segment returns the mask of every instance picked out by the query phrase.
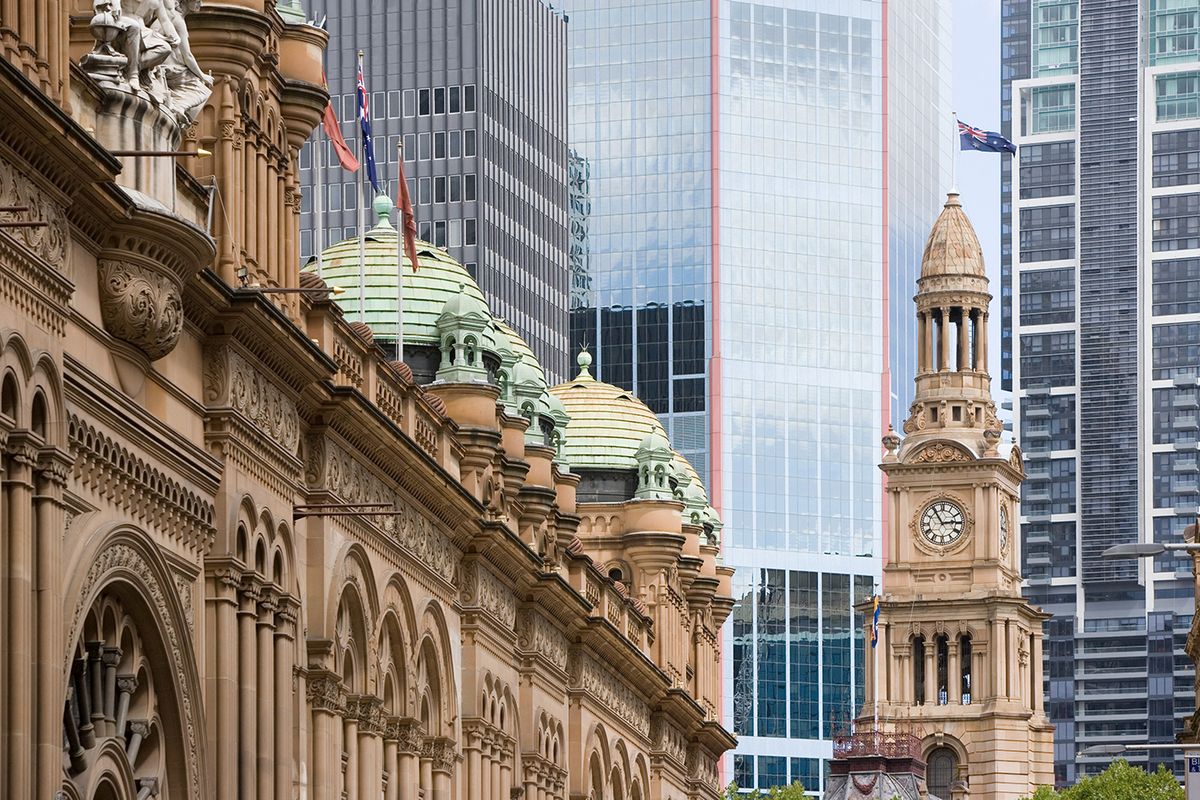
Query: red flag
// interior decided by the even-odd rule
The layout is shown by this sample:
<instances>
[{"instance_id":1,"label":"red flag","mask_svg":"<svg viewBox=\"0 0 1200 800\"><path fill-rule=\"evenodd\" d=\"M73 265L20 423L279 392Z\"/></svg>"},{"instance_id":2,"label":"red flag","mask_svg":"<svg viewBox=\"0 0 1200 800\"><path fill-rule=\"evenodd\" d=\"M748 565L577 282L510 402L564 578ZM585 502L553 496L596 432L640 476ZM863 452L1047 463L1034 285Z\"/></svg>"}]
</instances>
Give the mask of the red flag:
<instances>
[{"instance_id":1,"label":"red flag","mask_svg":"<svg viewBox=\"0 0 1200 800\"><path fill-rule=\"evenodd\" d=\"M403 163L403 156L402 152L398 163L399 193L397 205L403 217L403 225L404 249L415 273L418 269L418 260L416 248L417 228L410 195L404 174Z\"/></svg>"},{"instance_id":2,"label":"red flag","mask_svg":"<svg viewBox=\"0 0 1200 800\"><path fill-rule=\"evenodd\" d=\"M359 162L345 141L331 101L327 105L323 115L323 126L327 135L334 146L337 155L343 169L353 173L359 169ZM328 91L323 72L322 79L324 88Z\"/></svg>"}]
</instances>

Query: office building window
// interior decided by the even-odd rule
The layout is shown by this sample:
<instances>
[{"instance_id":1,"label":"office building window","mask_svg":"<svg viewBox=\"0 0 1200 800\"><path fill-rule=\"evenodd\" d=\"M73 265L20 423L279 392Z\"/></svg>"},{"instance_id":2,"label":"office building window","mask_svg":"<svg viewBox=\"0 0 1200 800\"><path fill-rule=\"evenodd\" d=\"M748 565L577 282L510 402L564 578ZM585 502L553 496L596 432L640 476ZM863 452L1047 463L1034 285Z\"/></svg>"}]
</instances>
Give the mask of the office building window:
<instances>
[{"instance_id":1,"label":"office building window","mask_svg":"<svg viewBox=\"0 0 1200 800\"><path fill-rule=\"evenodd\" d=\"M1152 247L1155 252L1200 248L1200 194L1159 196L1153 199Z\"/></svg>"},{"instance_id":2,"label":"office building window","mask_svg":"<svg viewBox=\"0 0 1200 800\"><path fill-rule=\"evenodd\" d=\"M464 225L464 229L463 242L465 246L472 246L476 244L476 219L469 218L463 221Z\"/></svg>"},{"instance_id":3,"label":"office building window","mask_svg":"<svg viewBox=\"0 0 1200 800\"><path fill-rule=\"evenodd\" d=\"M430 89L421 89L417 91L418 99L417 104L419 116L428 116L430 113Z\"/></svg>"},{"instance_id":4,"label":"office building window","mask_svg":"<svg viewBox=\"0 0 1200 800\"><path fill-rule=\"evenodd\" d=\"M1050 386L1067 386L1075 384L1075 335L1072 331L1059 333L1027 334L1020 337L1021 388L1025 389Z\"/></svg>"},{"instance_id":5,"label":"office building window","mask_svg":"<svg viewBox=\"0 0 1200 800\"><path fill-rule=\"evenodd\" d=\"M446 136L445 132L433 132L433 155L434 159L446 159Z\"/></svg>"},{"instance_id":6,"label":"office building window","mask_svg":"<svg viewBox=\"0 0 1200 800\"><path fill-rule=\"evenodd\" d=\"M1157 379L1171 379L1182 377L1195 378L1200 370L1200 323L1180 323L1169 325L1157 325L1153 327L1152 342L1152 378Z\"/></svg>"},{"instance_id":7,"label":"office building window","mask_svg":"<svg viewBox=\"0 0 1200 800\"><path fill-rule=\"evenodd\" d=\"M427 177L421 177L418 183L418 205L428 205L431 201L431 179Z\"/></svg>"},{"instance_id":8,"label":"office building window","mask_svg":"<svg viewBox=\"0 0 1200 800\"><path fill-rule=\"evenodd\" d=\"M437 115L444 114L446 110L445 105L445 87L438 87L433 89L433 113Z\"/></svg>"},{"instance_id":9,"label":"office building window","mask_svg":"<svg viewBox=\"0 0 1200 800\"><path fill-rule=\"evenodd\" d=\"M1152 170L1154 187L1174 186L1200 183L1200 129L1155 133L1153 137L1153 151Z\"/></svg>"},{"instance_id":10,"label":"office building window","mask_svg":"<svg viewBox=\"0 0 1200 800\"><path fill-rule=\"evenodd\" d=\"M1149 4L1149 48L1151 65L1194 62L1199 52L1197 38L1200 31L1200 12L1193 3L1170 0L1152 0Z\"/></svg>"},{"instance_id":11,"label":"office building window","mask_svg":"<svg viewBox=\"0 0 1200 800\"><path fill-rule=\"evenodd\" d=\"M463 157L472 157L476 155L476 132L474 128L463 131Z\"/></svg>"},{"instance_id":12,"label":"office building window","mask_svg":"<svg viewBox=\"0 0 1200 800\"><path fill-rule=\"evenodd\" d=\"M459 113L461 110L461 90L459 86L452 86L447 88L448 98L448 113Z\"/></svg>"},{"instance_id":13,"label":"office building window","mask_svg":"<svg viewBox=\"0 0 1200 800\"><path fill-rule=\"evenodd\" d=\"M1075 321L1075 275L1072 267L1063 269L1025 270L1020 275L1020 324L1029 325L1059 323Z\"/></svg>"},{"instance_id":14,"label":"office building window","mask_svg":"<svg viewBox=\"0 0 1200 800\"><path fill-rule=\"evenodd\" d=\"M1076 92L1073 84L1025 88L1021 90L1022 104L1022 133L1028 135L1046 134L1074 130L1076 119Z\"/></svg>"},{"instance_id":15,"label":"office building window","mask_svg":"<svg viewBox=\"0 0 1200 800\"><path fill-rule=\"evenodd\" d=\"M449 220L448 233L448 245L452 248L462 247L462 221L457 219Z\"/></svg>"},{"instance_id":16,"label":"office building window","mask_svg":"<svg viewBox=\"0 0 1200 800\"><path fill-rule=\"evenodd\" d=\"M461 176L449 176L447 182L448 202L460 202L462 199L462 181Z\"/></svg>"},{"instance_id":17,"label":"office building window","mask_svg":"<svg viewBox=\"0 0 1200 800\"><path fill-rule=\"evenodd\" d=\"M1025 209L1020 210L1020 257L1023 264L1042 261L1072 259L1075 255L1075 210L1073 204Z\"/></svg>"},{"instance_id":18,"label":"office building window","mask_svg":"<svg viewBox=\"0 0 1200 800\"><path fill-rule=\"evenodd\" d=\"M420 133L418 136L418 157L420 161L429 160L432 154L431 143L431 138L429 133Z\"/></svg>"},{"instance_id":19,"label":"office building window","mask_svg":"<svg viewBox=\"0 0 1200 800\"><path fill-rule=\"evenodd\" d=\"M1027 479L1021 488L1022 513L1031 517L1057 514L1074 513L1076 509L1076 460L1072 458L1063 458L1029 463Z\"/></svg>"},{"instance_id":20,"label":"office building window","mask_svg":"<svg viewBox=\"0 0 1200 800\"><path fill-rule=\"evenodd\" d=\"M441 204L446 202L446 178L441 176L433 178L433 198L435 204Z\"/></svg>"},{"instance_id":21,"label":"office building window","mask_svg":"<svg viewBox=\"0 0 1200 800\"><path fill-rule=\"evenodd\" d=\"M1200 72L1187 72L1155 76L1155 93L1157 120L1161 122L1171 120L1194 119L1200 117Z\"/></svg>"},{"instance_id":22,"label":"office building window","mask_svg":"<svg viewBox=\"0 0 1200 800\"><path fill-rule=\"evenodd\" d=\"M417 156L416 147L416 134L409 134L403 135L403 141L404 159L406 162L415 161Z\"/></svg>"},{"instance_id":23,"label":"office building window","mask_svg":"<svg viewBox=\"0 0 1200 800\"><path fill-rule=\"evenodd\" d=\"M441 248L446 248L447 230L447 226L445 221L435 221L433 225L434 245Z\"/></svg>"},{"instance_id":24,"label":"office building window","mask_svg":"<svg viewBox=\"0 0 1200 800\"><path fill-rule=\"evenodd\" d=\"M1076 399L1074 395L1038 395L1024 398L1021 405L1020 443L1028 455L1075 449L1076 445Z\"/></svg>"},{"instance_id":25,"label":"office building window","mask_svg":"<svg viewBox=\"0 0 1200 800\"><path fill-rule=\"evenodd\" d=\"M1075 142L1060 142L1045 144L1027 144L1020 148L1020 198L1025 199L1071 195L1075 190Z\"/></svg>"},{"instance_id":26,"label":"office building window","mask_svg":"<svg viewBox=\"0 0 1200 800\"><path fill-rule=\"evenodd\" d=\"M1153 439L1154 444L1168 444L1195 441L1199 438L1200 406L1197 386L1191 385L1154 388L1152 398L1153 417L1152 421Z\"/></svg>"},{"instance_id":27,"label":"office building window","mask_svg":"<svg viewBox=\"0 0 1200 800\"><path fill-rule=\"evenodd\" d=\"M419 238L424 241L428 242L431 241L431 222L419 222Z\"/></svg>"},{"instance_id":28,"label":"office building window","mask_svg":"<svg viewBox=\"0 0 1200 800\"><path fill-rule=\"evenodd\" d=\"M476 109L476 93L474 84L463 85L463 112L474 112Z\"/></svg>"},{"instance_id":29,"label":"office building window","mask_svg":"<svg viewBox=\"0 0 1200 800\"><path fill-rule=\"evenodd\" d=\"M472 173L463 176L463 197L464 201L476 201L476 175Z\"/></svg>"},{"instance_id":30,"label":"office building window","mask_svg":"<svg viewBox=\"0 0 1200 800\"><path fill-rule=\"evenodd\" d=\"M1156 261L1152 263L1153 284L1152 291L1154 315L1166 315L1200 313L1200 258L1189 258Z\"/></svg>"},{"instance_id":31,"label":"office building window","mask_svg":"<svg viewBox=\"0 0 1200 800\"><path fill-rule=\"evenodd\" d=\"M447 137L448 149L448 158L459 158L462 154L462 132L458 130L448 131Z\"/></svg>"},{"instance_id":32,"label":"office building window","mask_svg":"<svg viewBox=\"0 0 1200 800\"><path fill-rule=\"evenodd\" d=\"M416 94L415 90L409 89L403 91L403 116L407 118L415 116L416 112Z\"/></svg>"}]
</instances>

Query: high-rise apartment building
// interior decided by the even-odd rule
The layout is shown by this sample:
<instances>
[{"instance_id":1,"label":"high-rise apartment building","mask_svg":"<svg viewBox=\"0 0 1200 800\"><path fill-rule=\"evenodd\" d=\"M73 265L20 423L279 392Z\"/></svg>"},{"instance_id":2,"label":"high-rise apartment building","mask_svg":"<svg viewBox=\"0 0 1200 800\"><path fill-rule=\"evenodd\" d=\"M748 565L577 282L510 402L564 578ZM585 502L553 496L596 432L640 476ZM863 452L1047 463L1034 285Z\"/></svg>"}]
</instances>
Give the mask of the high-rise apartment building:
<instances>
[{"instance_id":1,"label":"high-rise apartment building","mask_svg":"<svg viewBox=\"0 0 1200 800\"><path fill-rule=\"evenodd\" d=\"M1028 459L1020 516L1026 596L1052 614L1046 632L1047 713L1055 726L1056 781L1070 782L1106 767L1107 757L1075 757L1092 744L1170 743L1194 708L1193 667L1183 649L1194 612L1189 561L1168 555L1148 561L1102 559L1104 549L1123 542L1179 540L1200 502L1197 419L1200 402L1200 32L1200 3L1195 0L1004 0L1002 20L1002 99L1005 130L1019 146L1019 157L1003 173L1005 328L1009 331L1004 378L1014 393L1014 431ZM1132 762L1182 768L1182 754L1162 750L1128 754Z\"/></svg>"},{"instance_id":2,"label":"high-rise apartment building","mask_svg":"<svg viewBox=\"0 0 1200 800\"><path fill-rule=\"evenodd\" d=\"M325 67L332 99L348 143L357 150L355 77L358 51L364 51L365 83L371 94L374 148L381 181L394 197L400 142L420 238L446 250L469 269L491 303L493 312L506 318L529 343L554 384L568 377L568 272L567 25L564 16L541 0L412 0L391 8L369 0L313 0L311 14L330 31ZM341 171L326 139L320 138L325 150L319 165L311 142L301 152L301 178L303 182L301 256L307 260L322 239L325 246L357 234L359 213L365 214L368 229L374 224L369 194L365 210L359 177ZM324 182L322 237L316 234L314 185ZM348 313L354 314L354 300L348 296Z\"/></svg>"},{"instance_id":3,"label":"high-rise apartment building","mask_svg":"<svg viewBox=\"0 0 1200 800\"><path fill-rule=\"evenodd\" d=\"M732 533L724 548L726 563L737 568L737 604L726 638L725 712L740 740L725 776L748 788L799 781L819 793L835 732L847 725L863 699L862 632L851 606L869 597L879 583L882 523L879 437L887 424L907 417L916 363L916 337L908 312L924 241L950 186L949 3L923 0L893 14L887 2L795 0L761 2L566 0L570 33L570 143L572 150L572 344L590 344L601 379L630 388L660 416L678 450L702 473Z\"/></svg>"}]
</instances>

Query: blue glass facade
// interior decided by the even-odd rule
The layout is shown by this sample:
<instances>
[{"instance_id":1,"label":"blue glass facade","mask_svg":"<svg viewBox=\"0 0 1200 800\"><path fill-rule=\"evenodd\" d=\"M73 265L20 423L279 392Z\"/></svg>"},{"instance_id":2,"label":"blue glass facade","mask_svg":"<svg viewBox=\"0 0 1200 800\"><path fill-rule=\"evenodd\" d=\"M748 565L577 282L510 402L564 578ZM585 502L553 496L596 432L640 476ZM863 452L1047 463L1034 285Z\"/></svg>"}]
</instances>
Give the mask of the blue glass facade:
<instances>
[{"instance_id":1,"label":"blue glass facade","mask_svg":"<svg viewBox=\"0 0 1200 800\"><path fill-rule=\"evenodd\" d=\"M1105 561L1100 554L1111 545L1140 541L1179 541L1184 527L1195 520L1200 497L1195 402L1200 356L1200 307L1194 300L1200 241L1200 108L1197 79L1200 3L1196 0L1006 0L1002 5L1002 110L1020 153L1002 172L1006 349L1016 409L1015 433L1025 452L1028 477L1022 489L1021 532L1026 595L1055 616L1047 625L1046 666L1047 713L1054 724L1056 781L1064 785L1105 768L1108 758L1076 756L1090 745L1171 742L1194 709L1193 668L1183 649L1193 612L1190 566L1176 557ZM1182 755L1153 750L1129 760L1182 768Z\"/></svg>"},{"instance_id":2,"label":"blue glass facade","mask_svg":"<svg viewBox=\"0 0 1200 800\"><path fill-rule=\"evenodd\" d=\"M659 414L677 447L705 478L726 521L725 563L737 568L735 610L727 629L725 713L741 742L725 773L745 788L799 780L819 792L834 732L848 725L862 696L861 627L851 605L872 595L879 578L880 478L875 466L882 427L907 415L915 369L915 336L908 311L924 242L950 178L949 17L945 3L928 0L889 16L884 2L681 0L566 0L570 31L570 145L572 149L572 343L591 346L600 378L633 389ZM891 43L885 107L885 28ZM708 357L719 352L720 372L711 373Z\"/></svg>"}]
</instances>

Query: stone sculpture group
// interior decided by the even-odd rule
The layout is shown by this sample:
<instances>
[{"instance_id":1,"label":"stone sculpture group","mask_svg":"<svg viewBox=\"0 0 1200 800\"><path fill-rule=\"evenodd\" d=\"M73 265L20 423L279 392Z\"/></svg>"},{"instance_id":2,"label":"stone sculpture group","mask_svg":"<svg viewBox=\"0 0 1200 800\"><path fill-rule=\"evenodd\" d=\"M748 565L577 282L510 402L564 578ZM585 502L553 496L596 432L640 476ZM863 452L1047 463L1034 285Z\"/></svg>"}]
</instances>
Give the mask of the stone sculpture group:
<instances>
[{"instance_id":1,"label":"stone sculpture group","mask_svg":"<svg viewBox=\"0 0 1200 800\"><path fill-rule=\"evenodd\" d=\"M121 0L93 0L94 14L90 26L97 45L81 61L82 68L103 87L149 98L169 113L182 128L192 124L210 95L214 78L202 71L191 50L185 17L199 8L200 0L131 0L131 9L123 9Z\"/></svg>"}]
</instances>

